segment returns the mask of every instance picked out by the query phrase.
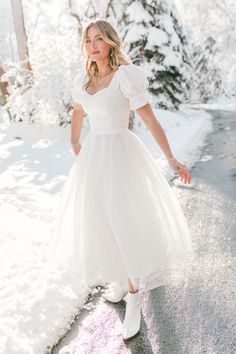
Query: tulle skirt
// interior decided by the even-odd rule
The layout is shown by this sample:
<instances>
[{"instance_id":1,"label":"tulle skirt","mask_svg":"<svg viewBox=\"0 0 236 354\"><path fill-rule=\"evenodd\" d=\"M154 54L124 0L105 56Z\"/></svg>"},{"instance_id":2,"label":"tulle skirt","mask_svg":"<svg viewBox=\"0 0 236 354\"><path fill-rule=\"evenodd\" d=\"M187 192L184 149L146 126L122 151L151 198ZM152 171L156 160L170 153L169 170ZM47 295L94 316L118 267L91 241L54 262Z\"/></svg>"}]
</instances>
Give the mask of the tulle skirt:
<instances>
[{"instance_id":1,"label":"tulle skirt","mask_svg":"<svg viewBox=\"0 0 236 354\"><path fill-rule=\"evenodd\" d=\"M192 247L189 227L180 205L177 199L159 168L156 161L136 134L127 129L112 133L94 133L90 131L83 142L80 152L70 170L63 189L62 203L59 214L53 242L53 257L66 270L72 274L75 282L91 285L104 285L111 282L131 280L134 286L141 290L150 290L158 286L178 283L183 280L191 264L192 254Z\"/></svg>"}]
</instances>

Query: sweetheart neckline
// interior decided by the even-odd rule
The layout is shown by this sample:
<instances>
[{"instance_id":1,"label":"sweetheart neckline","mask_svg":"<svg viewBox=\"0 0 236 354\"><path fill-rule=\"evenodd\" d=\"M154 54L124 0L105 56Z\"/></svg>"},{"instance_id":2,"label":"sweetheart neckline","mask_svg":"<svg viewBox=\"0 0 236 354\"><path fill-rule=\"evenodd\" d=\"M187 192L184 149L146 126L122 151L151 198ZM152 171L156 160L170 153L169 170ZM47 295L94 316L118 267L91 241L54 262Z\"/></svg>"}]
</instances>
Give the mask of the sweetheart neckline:
<instances>
[{"instance_id":1,"label":"sweetheart neckline","mask_svg":"<svg viewBox=\"0 0 236 354\"><path fill-rule=\"evenodd\" d=\"M109 88L112 84L112 82L113 82L116 75L121 65L120 65L113 75L111 80L108 86L105 87L97 91L93 94L88 93L85 88L84 91L86 93L88 94L86 95L93 96L94 96L100 92L105 90Z\"/></svg>"}]
</instances>

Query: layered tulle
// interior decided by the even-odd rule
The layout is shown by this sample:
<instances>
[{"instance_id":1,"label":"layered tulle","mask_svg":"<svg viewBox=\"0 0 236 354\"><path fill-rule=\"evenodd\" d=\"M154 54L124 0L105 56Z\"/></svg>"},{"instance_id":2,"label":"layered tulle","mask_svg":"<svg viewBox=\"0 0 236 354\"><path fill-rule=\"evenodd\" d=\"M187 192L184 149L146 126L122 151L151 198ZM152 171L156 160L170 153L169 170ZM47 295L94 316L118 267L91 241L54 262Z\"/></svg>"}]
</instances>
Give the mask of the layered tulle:
<instances>
[{"instance_id":1,"label":"layered tulle","mask_svg":"<svg viewBox=\"0 0 236 354\"><path fill-rule=\"evenodd\" d=\"M139 138L127 128L123 128L119 131L108 133L90 131L83 143L80 152L67 177L63 192L63 198L60 215L54 237L53 255L69 272L73 272L74 280L78 282L84 282L89 285L97 285L118 280L125 281L129 278L141 290L149 290L158 286L176 282L183 278L191 265L192 251L190 232L187 222L179 203L165 178L159 170L157 163Z\"/></svg>"}]
</instances>

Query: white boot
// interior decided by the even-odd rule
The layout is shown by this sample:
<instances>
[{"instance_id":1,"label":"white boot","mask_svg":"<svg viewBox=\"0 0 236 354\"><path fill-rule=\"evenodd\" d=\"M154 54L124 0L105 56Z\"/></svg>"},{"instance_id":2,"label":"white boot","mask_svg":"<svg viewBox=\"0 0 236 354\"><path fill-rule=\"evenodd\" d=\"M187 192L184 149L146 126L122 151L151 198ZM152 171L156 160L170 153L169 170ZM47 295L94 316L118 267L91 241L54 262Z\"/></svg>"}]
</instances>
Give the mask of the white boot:
<instances>
[{"instance_id":1,"label":"white boot","mask_svg":"<svg viewBox=\"0 0 236 354\"><path fill-rule=\"evenodd\" d=\"M123 329L123 339L128 339L132 337L138 333L140 328L141 316L140 292L138 291L135 293L128 292L127 299L126 309L124 321L122 325Z\"/></svg>"},{"instance_id":2,"label":"white boot","mask_svg":"<svg viewBox=\"0 0 236 354\"><path fill-rule=\"evenodd\" d=\"M128 292L127 286L128 288L128 286L121 282L113 282L115 283L111 283L111 284L108 288L102 295L102 297L108 301L113 303L117 303L121 301Z\"/></svg>"}]
</instances>

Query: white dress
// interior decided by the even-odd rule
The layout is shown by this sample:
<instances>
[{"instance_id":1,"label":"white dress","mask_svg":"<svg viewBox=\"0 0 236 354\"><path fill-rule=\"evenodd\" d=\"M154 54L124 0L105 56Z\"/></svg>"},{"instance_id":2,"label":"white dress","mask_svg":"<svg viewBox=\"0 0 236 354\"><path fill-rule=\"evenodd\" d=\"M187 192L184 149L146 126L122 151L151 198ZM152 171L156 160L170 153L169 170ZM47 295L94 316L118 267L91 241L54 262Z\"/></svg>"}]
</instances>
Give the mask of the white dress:
<instances>
[{"instance_id":1,"label":"white dress","mask_svg":"<svg viewBox=\"0 0 236 354\"><path fill-rule=\"evenodd\" d=\"M80 103L89 117L90 130L83 143L80 152L71 168L64 186L63 199L55 240L54 254L74 274L76 281L100 285L119 280L124 281L130 278L134 285L142 290L149 290L159 286L174 282L177 277L185 275L192 258L192 249L189 228L179 203L165 178L160 171L153 157L137 135L128 129L130 109L134 110L149 102L148 81L143 69L135 64L120 65L113 76L109 86L92 95L83 90L80 76L75 76L72 94L75 103Z\"/></svg>"}]
</instances>

